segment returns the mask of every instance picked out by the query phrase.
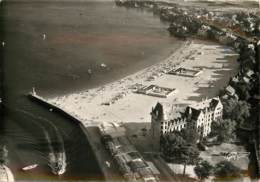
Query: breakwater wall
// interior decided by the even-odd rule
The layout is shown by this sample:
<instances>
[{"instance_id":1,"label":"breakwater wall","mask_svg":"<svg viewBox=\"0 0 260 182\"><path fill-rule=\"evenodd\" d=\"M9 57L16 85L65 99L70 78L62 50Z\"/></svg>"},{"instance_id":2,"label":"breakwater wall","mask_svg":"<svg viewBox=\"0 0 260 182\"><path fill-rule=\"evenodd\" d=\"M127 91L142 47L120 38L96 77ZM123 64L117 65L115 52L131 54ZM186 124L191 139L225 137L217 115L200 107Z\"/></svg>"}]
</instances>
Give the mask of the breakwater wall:
<instances>
[{"instance_id":1,"label":"breakwater wall","mask_svg":"<svg viewBox=\"0 0 260 182\"><path fill-rule=\"evenodd\" d=\"M37 95L30 93L29 92L28 96L31 100L35 101L39 104L45 107L51 112L56 112L69 119L70 120L74 121L77 124L81 124L81 121L70 114L64 110L58 107L53 104L50 103L45 99Z\"/></svg>"},{"instance_id":2,"label":"breakwater wall","mask_svg":"<svg viewBox=\"0 0 260 182\"><path fill-rule=\"evenodd\" d=\"M99 166L104 176L105 180L110 181L114 180L114 176L111 175L109 169L106 167L105 167L103 163L104 163L103 159L105 155L104 153L105 153L103 149L102 151L100 146L101 140L96 136L99 136L99 133L93 132L93 130L97 130L98 126L86 127L81 120L73 116L63 109L47 101L47 100L40 96L35 94L29 93L28 96L31 100L36 102L41 105L45 107L51 112L55 112L74 122L79 125L80 128L86 137L86 138L88 141L95 156L96 161L99 163Z\"/></svg>"}]
</instances>

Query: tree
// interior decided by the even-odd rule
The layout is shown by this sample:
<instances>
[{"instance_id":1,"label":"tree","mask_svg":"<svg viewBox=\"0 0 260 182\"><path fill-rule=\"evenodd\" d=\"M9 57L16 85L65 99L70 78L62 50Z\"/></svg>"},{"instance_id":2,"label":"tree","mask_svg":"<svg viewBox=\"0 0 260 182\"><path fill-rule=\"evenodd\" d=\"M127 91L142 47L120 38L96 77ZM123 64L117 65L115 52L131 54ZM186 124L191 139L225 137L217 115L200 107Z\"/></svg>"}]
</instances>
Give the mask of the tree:
<instances>
[{"instance_id":1,"label":"tree","mask_svg":"<svg viewBox=\"0 0 260 182\"><path fill-rule=\"evenodd\" d=\"M250 107L249 103L248 103L245 101L238 101L237 105L235 107L232 112L231 119L236 120L238 124L242 124L243 123L249 118L250 114Z\"/></svg>"},{"instance_id":2,"label":"tree","mask_svg":"<svg viewBox=\"0 0 260 182\"><path fill-rule=\"evenodd\" d=\"M252 84L248 83L238 83L240 84L236 84L235 88L238 95L241 100L245 100L245 101L249 99L250 97L250 93L249 93L252 87Z\"/></svg>"},{"instance_id":3,"label":"tree","mask_svg":"<svg viewBox=\"0 0 260 182\"><path fill-rule=\"evenodd\" d=\"M141 135L146 136L147 130L146 128L143 128L141 129L143 134Z\"/></svg>"},{"instance_id":4,"label":"tree","mask_svg":"<svg viewBox=\"0 0 260 182\"><path fill-rule=\"evenodd\" d=\"M164 136L162 136L161 141L162 152L164 157L167 161L172 162L183 163L184 165L184 172L183 172L185 175L186 165L189 164L193 164L197 162L199 157L199 151L196 145L195 144L191 144L184 139L179 132L173 132L175 133L170 133Z\"/></svg>"},{"instance_id":5,"label":"tree","mask_svg":"<svg viewBox=\"0 0 260 182\"><path fill-rule=\"evenodd\" d=\"M240 63L240 70L241 70L245 71L250 69L254 69L255 65L255 51L253 49L247 48L246 49L242 51L238 59L238 60Z\"/></svg>"},{"instance_id":6,"label":"tree","mask_svg":"<svg viewBox=\"0 0 260 182\"><path fill-rule=\"evenodd\" d=\"M212 134L215 136L217 136L217 140L222 143L223 142L227 142L231 140L236 138L235 129L236 131L236 125L237 125L235 121L230 119L221 119L217 121L214 121L212 124Z\"/></svg>"},{"instance_id":7,"label":"tree","mask_svg":"<svg viewBox=\"0 0 260 182\"><path fill-rule=\"evenodd\" d=\"M1 145L3 146L0 146L0 164L6 164L7 163L8 151L9 150L7 150L5 145Z\"/></svg>"},{"instance_id":8,"label":"tree","mask_svg":"<svg viewBox=\"0 0 260 182\"><path fill-rule=\"evenodd\" d=\"M206 161L202 161L198 163L197 164L194 169L194 171L200 180L202 180L202 181L207 178L212 174L213 166L209 164L210 163Z\"/></svg>"},{"instance_id":9,"label":"tree","mask_svg":"<svg viewBox=\"0 0 260 182\"><path fill-rule=\"evenodd\" d=\"M199 136L197 132L198 131L192 130L194 129L186 128L188 129L183 129L180 133L180 134L186 142L192 145L196 145L197 142L199 138Z\"/></svg>"},{"instance_id":10,"label":"tree","mask_svg":"<svg viewBox=\"0 0 260 182\"><path fill-rule=\"evenodd\" d=\"M230 118L232 117L232 113L234 109L237 104L238 101L234 99L224 99L226 100L222 100L223 108L224 108L223 111L223 117L226 118Z\"/></svg>"},{"instance_id":11,"label":"tree","mask_svg":"<svg viewBox=\"0 0 260 182\"><path fill-rule=\"evenodd\" d=\"M237 177L239 176L241 171L238 167L234 166L231 162L227 161L222 161L218 163L217 163L215 167L214 168L214 174L218 177L224 178L227 177Z\"/></svg>"},{"instance_id":12,"label":"tree","mask_svg":"<svg viewBox=\"0 0 260 182\"><path fill-rule=\"evenodd\" d=\"M162 152L166 159L167 160L170 162L175 162L179 160L180 159L182 147L186 144L186 142L179 134L175 133L169 133L168 135L162 136L161 141Z\"/></svg>"},{"instance_id":13,"label":"tree","mask_svg":"<svg viewBox=\"0 0 260 182\"><path fill-rule=\"evenodd\" d=\"M199 158L199 151L197 147L197 146L187 144L185 145L181 148L181 155L180 159L183 161L184 165L183 175L185 175L186 169L186 165L189 164L194 164L198 162Z\"/></svg>"},{"instance_id":14,"label":"tree","mask_svg":"<svg viewBox=\"0 0 260 182\"><path fill-rule=\"evenodd\" d=\"M237 101L234 99L223 100L223 104L224 110L223 108L224 113L223 114L224 118L227 118L236 121L238 125L246 121L250 115L250 105L245 101Z\"/></svg>"}]
</instances>

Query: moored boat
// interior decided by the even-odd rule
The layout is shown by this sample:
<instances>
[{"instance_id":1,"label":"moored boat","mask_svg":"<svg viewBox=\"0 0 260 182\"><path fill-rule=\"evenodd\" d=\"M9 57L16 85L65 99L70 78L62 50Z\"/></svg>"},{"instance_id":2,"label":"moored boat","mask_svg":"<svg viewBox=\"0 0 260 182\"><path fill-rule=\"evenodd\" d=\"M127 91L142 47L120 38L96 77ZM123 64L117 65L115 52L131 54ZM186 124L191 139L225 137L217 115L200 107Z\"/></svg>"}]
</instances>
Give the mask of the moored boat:
<instances>
[{"instance_id":1,"label":"moored boat","mask_svg":"<svg viewBox=\"0 0 260 182\"><path fill-rule=\"evenodd\" d=\"M37 167L39 165L37 164L33 164L22 168L23 171L25 171L33 169Z\"/></svg>"}]
</instances>

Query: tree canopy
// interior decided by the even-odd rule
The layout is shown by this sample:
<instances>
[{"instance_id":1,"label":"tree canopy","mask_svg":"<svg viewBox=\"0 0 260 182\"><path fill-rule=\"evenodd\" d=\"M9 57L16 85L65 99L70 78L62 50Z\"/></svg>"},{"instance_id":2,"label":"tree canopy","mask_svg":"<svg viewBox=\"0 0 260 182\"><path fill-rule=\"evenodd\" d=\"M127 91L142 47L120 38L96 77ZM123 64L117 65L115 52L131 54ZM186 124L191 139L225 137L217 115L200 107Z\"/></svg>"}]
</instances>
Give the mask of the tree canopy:
<instances>
[{"instance_id":1,"label":"tree canopy","mask_svg":"<svg viewBox=\"0 0 260 182\"><path fill-rule=\"evenodd\" d=\"M236 92L241 100L248 100L250 97L250 92L252 85L249 83L239 83L235 85Z\"/></svg>"},{"instance_id":2,"label":"tree canopy","mask_svg":"<svg viewBox=\"0 0 260 182\"><path fill-rule=\"evenodd\" d=\"M198 160L199 152L199 151L196 145L191 144L184 139L178 132L173 132L175 133L170 133L162 137L161 142L162 152L166 160L170 162L184 162L189 164L190 163L194 163Z\"/></svg>"},{"instance_id":3,"label":"tree canopy","mask_svg":"<svg viewBox=\"0 0 260 182\"><path fill-rule=\"evenodd\" d=\"M192 129L188 128L187 129L183 129L180 133L180 134L184 140L188 143L192 145L195 145L197 142L199 138L198 132Z\"/></svg>"},{"instance_id":4,"label":"tree canopy","mask_svg":"<svg viewBox=\"0 0 260 182\"><path fill-rule=\"evenodd\" d=\"M3 146L0 146L0 164L6 164L7 163L8 151L9 150L7 150L5 145L1 145Z\"/></svg>"},{"instance_id":5,"label":"tree canopy","mask_svg":"<svg viewBox=\"0 0 260 182\"><path fill-rule=\"evenodd\" d=\"M207 178L212 174L213 166L209 164L210 163L206 161L202 161L198 163L197 164L194 169L194 171L200 180L206 179Z\"/></svg>"},{"instance_id":6,"label":"tree canopy","mask_svg":"<svg viewBox=\"0 0 260 182\"><path fill-rule=\"evenodd\" d=\"M229 142L231 140L236 138L236 132L235 134L236 126L236 122L234 120L228 119L221 119L217 121L214 121L212 124L212 134L215 136L217 136L217 140L220 142Z\"/></svg>"},{"instance_id":7,"label":"tree canopy","mask_svg":"<svg viewBox=\"0 0 260 182\"><path fill-rule=\"evenodd\" d=\"M250 105L245 101L238 101L234 99L223 100L224 114L224 118L228 118L237 122L238 126L239 125L243 123L247 120L250 115Z\"/></svg>"},{"instance_id":8,"label":"tree canopy","mask_svg":"<svg viewBox=\"0 0 260 182\"><path fill-rule=\"evenodd\" d=\"M239 176L241 171L238 167L234 166L231 162L227 161L222 161L218 163L217 163L215 167L214 168L214 172L215 176L223 178L228 177L235 177Z\"/></svg>"}]
</instances>

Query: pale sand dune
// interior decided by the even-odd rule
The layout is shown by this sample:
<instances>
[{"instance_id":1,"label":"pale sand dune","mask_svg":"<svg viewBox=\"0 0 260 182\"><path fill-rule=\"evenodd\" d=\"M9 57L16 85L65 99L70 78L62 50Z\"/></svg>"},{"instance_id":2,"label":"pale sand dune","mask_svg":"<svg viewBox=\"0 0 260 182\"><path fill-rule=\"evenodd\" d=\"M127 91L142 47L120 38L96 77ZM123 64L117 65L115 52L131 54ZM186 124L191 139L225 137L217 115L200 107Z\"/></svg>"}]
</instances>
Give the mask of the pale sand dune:
<instances>
[{"instance_id":1,"label":"pale sand dune","mask_svg":"<svg viewBox=\"0 0 260 182\"><path fill-rule=\"evenodd\" d=\"M204 98L208 97L208 98L216 96L221 88L226 86L231 76L235 75L237 72L238 64L236 61L237 55L228 48L214 43L210 43L199 41L193 41L192 43L188 43L177 51L167 59L159 63L125 78L98 88L87 90L84 92L77 93L60 97L52 98L48 99L49 102L61 108L82 121L85 126L99 124L102 122L150 122L150 112L152 107L158 102L168 102L177 105L185 106L200 101ZM141 83L145 85L154 84L165 87L176 88L179 92L166 98L161 98L137 94L134 93L128 88L137 83ZM163 72L172 68L176 65L188 68L202 69L203 73L194 78L164 74ZM115 101L115 103L108 105L102 105L102 103L112 101L110 100L118 95L122 95L123 97ZM152 81L147 81L147 78L152 75L156 75L156 78ZM199 54L199 52L203 52L203 54Z\"/></svg>"}]
</instances>

